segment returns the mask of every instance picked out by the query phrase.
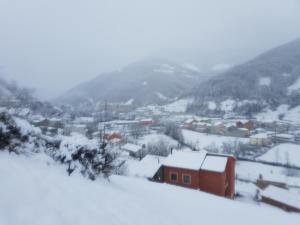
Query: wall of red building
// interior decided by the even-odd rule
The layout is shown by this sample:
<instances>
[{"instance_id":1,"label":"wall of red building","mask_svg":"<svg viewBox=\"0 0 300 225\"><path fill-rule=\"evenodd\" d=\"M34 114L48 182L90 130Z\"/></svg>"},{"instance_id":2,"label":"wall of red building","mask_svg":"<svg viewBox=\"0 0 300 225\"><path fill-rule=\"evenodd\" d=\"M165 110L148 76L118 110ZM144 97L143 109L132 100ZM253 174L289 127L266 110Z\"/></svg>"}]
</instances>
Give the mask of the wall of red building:
<instances>
[{"instance_id":1,"label":"wall of red building","mask_svg":"<svg viewBox=\"0 0 300 225\"><path fill-rule=\"evenodd\" d=\"M226 190L225 196L230 198L234 198L235 190L235 167L236 159L233 157L228 157L228 159L226 167L226 179L227 177L228 186Z\"/></svg>"},{"instance_id":2,"label":"wall of red building","mask_svg":"<svg viewBox=\"0 0 300 225\"><path fill-rule=\"evenodd\" d=\"M163 178L164 182L177 185L195 189L199 189L203 191L207 192L221 196L225 196L229 198L233 198L235 191L235 157L228 157L228 159L225 171L222 173L215 172L202 170L199 171L180 168L170 167L164 166L163 171ZM183 183L183 174L190 175L191 177L191 183L187 184ZM174 172L178 174L178 180L175 182L170 179L171 173Z\"/></svg>"},{"instance_id":3,"label":"wall of red building","mask_svg":"<svg viewBox=\"0 0 300 225\"><path fill-rule=\"evenodd\" d=\"M226 176L225 172L223 173L218 173L210 171L200 170L199 173L199 186L200 190L214 194L221 196L225 196L225 190Z\"/></svg>"},{"instance_id":4,"label":"wall of red building","mask_svg":"<svg viewBox=\"0 0 300 225\"><path fill-rule=\"evenodd\" d=\"M164 182L171 184L179 185L182 186L195 189L199 189L199 175L198 171L194 170L184 169L172 167L164 167ZM191 183L189 184L184 184L182 178L183 174L190 175L191 177ZM174 172L178 174L178 180L177 182L171 181L170 176L172 172Z\"/></svg>"}]
</instances>

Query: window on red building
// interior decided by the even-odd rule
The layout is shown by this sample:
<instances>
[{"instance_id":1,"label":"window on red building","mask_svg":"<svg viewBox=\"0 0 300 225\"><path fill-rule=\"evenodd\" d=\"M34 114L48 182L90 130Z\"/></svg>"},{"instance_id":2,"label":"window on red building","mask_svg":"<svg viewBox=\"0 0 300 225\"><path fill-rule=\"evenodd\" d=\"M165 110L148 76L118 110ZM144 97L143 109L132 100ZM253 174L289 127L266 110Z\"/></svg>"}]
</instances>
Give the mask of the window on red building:
<instances>
[{"instance_id":1,"label":"window on red building","mask_svg":"<svg viewBox=\"0 0 300 225\"><path fill-rule=\"evenodd\" d=\"M177 182L178 178L178 174L175 172L171 172L170 175L170 180L174 182Z\"/></svg>"},{"instance_id":2,"label":"window on red building","mask_svg":"<svg viewBox=\"0 0 300 225\"><path fill-rule=\"evenodd\" d=\"M191 182L191 176L189 175L183 174L182 179L184 184L190 184Z\"/></svg>"}]
</instances>

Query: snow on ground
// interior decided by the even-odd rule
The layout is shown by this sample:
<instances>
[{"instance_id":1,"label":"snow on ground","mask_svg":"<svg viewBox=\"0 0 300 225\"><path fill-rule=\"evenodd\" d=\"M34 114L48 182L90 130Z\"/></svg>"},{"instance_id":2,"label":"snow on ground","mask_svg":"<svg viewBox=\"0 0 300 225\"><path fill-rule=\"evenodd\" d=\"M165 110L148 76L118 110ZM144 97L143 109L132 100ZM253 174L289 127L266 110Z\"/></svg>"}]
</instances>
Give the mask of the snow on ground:
<instances>
[{"instance_id":1,"label":"snow on ground","mask_svg":"<svg viewBox=\"0 0 300 225\"><path fill-rule=\"evenodd\" d=\"M158 170L162 164L162 163L165 159L165 157L163 157L152 155L146 155L141 161L130 159L129 158L126 162L127 170L127 175L135 177L146 178L152 178L154 175Z\"/></svg>"},{"instance_id":2,"label":"snow on ground","mask_svg":"<svg viewBox=\"0 0 300 225\"><path fill-rule=\"evenodd\" d=\"M179 100L178 100L172 103L168 104L164 106L163 107L164 110L169 112L173 112L182 113L186 111L188 105L192 103L193 101L193 99L181 99Z\"/></svg>"},{"instance_id":3,"label":"snow on ground","mask_svg":"<svg viewBox=\"0 0 300 225\"><path fill-rule=\"evenodd\" d=\"M298 78L295 82L295 83L290 86L289 86L287 90L288 90L288 94L290 94L295 91L299 92L300 90L300 78Z\"/></svg>"},{"instance_id":4,"label":"snow on ground","mask_svg":"<svg viewBox=\"0 0 300 225\"><path fill-rule=\"evenodd\" d=\"M287 176L287 169L283 167L278 167L255 162L237 161L236 166L236 171L237 177L243 179L248 180L254 182L258 179L260 174L263 176L263 179L273 181L279 182L283 182L289 185L296 186L300 186L300 174L293 176Z\"/></svg>"},{"instance_id":5,"label":"snow on ground","mask_svg":"<svg viewBox=\"0 0 300 225\"><path fill-rule=\"evenodd\" d=\"M219 148L221 147L223 143L236 143L241 142L246 143L250 142L248 138L243 138L231 137L207 134L197 132L189 130L183 129L182 131L184 138L184 142L189 145L197 148L198 149L204 149L211 146Z\"/></svg>"},{"instance_id":6,"label":"snow on ground","mask_svg":"<svg viewBox=\"0 0 300 225\"><path fill-rule=\"evenodd\" d=\"M263 112L256 115L256 119L259 121L266 122L272 122L277 121L279 120L279 116L282 115L286 114L288 112L289 106L285 104L278 106L276 110L274 111L267 109Z\"/></svg>"},{"instance_id":7,"label":"snow on ground","mask_svg":"<svg viewBox=\"0 0 300 225\"><path fill-rule=\"evenodd\" d=\"M264 86L270 86L271 82L271 78L269 77L263 77L259 78L259 85Z\"/></svg>"},{"instance_id":8,"label":"snow on ground","mask_svg":"<svg viewBox=\"0 0 300 225\"><path fill-rule=\"evenodd\" d=\"M88 225L100 224L111 225L152 225L156 224L165 225L201 224L210 225L270 225L299 225L300 215L288 213L278 209L267 207L260 207L230 200L194 190L132 178L116 176L112 176L109 182L104 180L90 181L75 173L70 176L65 175L65 168L59 165L49 163L47 159L38 155L31 158L0 152L0 175L1 179L0 204L0 224L7 225Z\"/></svg>"},{"instance_id":9,"label":"snow on ground","mask_svg":"<svg viewBox=\"0 0 300 225\"><path fill-rule=\"evenodd\" d=\"M238 198L237 200L245 202L258 204L259 203L254 201L254 197L258 188L255 184L249 182L249 183L238 181L236 181L235 184L235 191L240 195L242 195L242 199Z\"/></svg>"},{"instance_id":10,"label":"snow on ground","mask_svg":"<svg viewBox=\"0 0 300 225\"><path fill-rule=\"evenodd\" d=\"M90 149L97 149L97 148L99 144L97 140L95 139L90 140L85 136L78 133L72 133L71 136L63 136L62 141L60 147L60 151L61 151L63 155L65 155L67 160L72 158L72 154L74 153L74 150L78 149L83 146L85 146Z\"/></svg>"},{"instance_id":11,"label":"snow on ground","mask_svg":"<svg viewBox=\"0 0 300 225\"><path fill-rule=\"evenodd\" d=\"M221 103L221 110L227 112L228 112L233 110L236 104L236 103L235 101L231 99L228 99L222 102Z\"/></svg>"},{"instance_id":12,"label":"snow on ground","mask_svg":"<svg viewBox=\"0 0 300 225\"><path fill-rule=\"evenodd\" d=\"M278 163L283 164L287 164L295 166L300 167L300 145L288 143L284 143L276 146L272 148L267 152L261 156L256 159L258 159L262 161Z\"/></svg>"},{"instance_id":13,"label":"snow on ground","mask_svg":"<svg viewBox=\"0 0 300 225\"><path fill-rule=\"evenodd\" d=\"M295 123L299 124L300 112L300 106L296 106L298 107L293 108L288 111L287 112L284 117L285 120L288 120Z\"/></svg>"}]
</instances>

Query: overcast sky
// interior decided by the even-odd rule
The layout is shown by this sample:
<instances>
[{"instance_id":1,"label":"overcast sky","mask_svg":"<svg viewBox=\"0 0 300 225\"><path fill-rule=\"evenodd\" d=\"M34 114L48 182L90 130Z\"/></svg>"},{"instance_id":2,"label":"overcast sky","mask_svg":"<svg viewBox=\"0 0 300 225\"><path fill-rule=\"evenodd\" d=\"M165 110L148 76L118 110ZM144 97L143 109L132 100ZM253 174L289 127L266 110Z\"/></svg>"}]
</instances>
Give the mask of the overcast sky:
<instances>
[{"instance_id":1,"label":"overcast sky","mask_svg":"<svg viewBox=\"0 0 300 225\"><path fill-rule=\"evenodd\" d=\"M270 48L300 37L300 0L147 0L0 0L0 76L10 79L14 79L21 84L37 89L37 94L43 98L53 98L79 83L92 78L103 72L118 69L131 62L150 56L162 57L184 63L194 63L204 70L218 63L235 64L244 61Z\"/></svg>"}]
</instances>

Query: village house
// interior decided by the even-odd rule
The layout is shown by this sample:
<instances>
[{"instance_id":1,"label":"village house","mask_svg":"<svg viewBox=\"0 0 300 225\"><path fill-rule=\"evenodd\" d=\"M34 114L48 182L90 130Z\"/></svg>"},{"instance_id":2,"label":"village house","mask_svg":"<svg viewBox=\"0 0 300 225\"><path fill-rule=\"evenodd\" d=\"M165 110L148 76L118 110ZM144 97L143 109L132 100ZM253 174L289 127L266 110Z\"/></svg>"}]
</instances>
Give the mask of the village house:
<instances>
[{"instance_id":1,"label":"village house","mask_svg":"<svg viewBox=\"0 0 300 225\"><path fill-rule=\"evenodd\" d=\"M260 192L260 201L267 204L277 207L289 212L296 212L300 213L300 200L299 196L294 194L289 190L288 190L273 186L268 186L266 189Z\"/></svg>"},{"instance_id":2,"label":"village house","mask_svg":"<svg viewBox=\"0 0 300 225\"><path fill-rule=\"evenodd\" d=\"M86 125L82 124L73 124L65 126L64 130L64 134L66 135L70 135L72 133L78 133L84 135L85 137L87 133L87 129Z\"/></svg>"},{"instance_id":3,"label":"village house","mask_svg":"<svg viewBox=\"0 0 300 225\"><path fill-rule=\"evenodd\" d=\"M141 158L139 159L143 158L145 149L144 151L144 149L143 146L136 145L131 143L128 143L124 145L121 147L121 151L122 150L129 153L129 155L136 158Z\"/></svg>"},{"instance_id":4,"label":"village house","mask_svg":"<svg viewBox=\"0 0 300 225\"><path fill-rule=\"evenodd\" d=\"M272 139L271 139L270 135L269 135L266 133L260 133L250 136L250 144L254 145L263 146L267 146L271 144L272 143Z\"/></svg>"},{"instance_id":5,"label":"village house","mask_svg":"<svg viewBox=\"0 0 300 225\"><path fill-rule=\"evenodd\" d=\"M145 119L141 119L139 122L139 124L147 126L152 125L154 123L153 119L149 118Z\"/></svg>"},{"instance_id":6,"label":"village house","mask_svg":"<svg viewBox=\"0 0 300 225\"><path fill-rule=\"evenodd\" d=\"M255 127L255 126L253 122L249 120L250 121L240 121L236 122L236 127L239 128L244 128L250 131L251 129L252 131Z\"/></svg>"},{"instance_id":7,"label":"village house","mask_svg":"<svg viewBox=\"0 0 300 225\"><path fill-rule=\"evenodd\" d=\"M190 151L175 151L162 162L162 165L156 173L153 178L154 181L162 182L200 190L217 195L232 198L234 197L235 187L235 158L231 156L212 154L205 151L194 152Z\"/></svg>"},{"instance_id":8,"label":"village house","mask_svg":"<svg viewBox=\"0 0 300 225\"><path fill-rule=\"evenodd\" d=\"M60 130L61 131L61 133L64 128L64 124L61 119L55 118L47 119L49 118L43 118L41 119L37 119L32 121L31 123L35 126L40 128L43 134L49 135L50 136L54 136L58 134Z\"/></svg>"},{"instance_id":9,"label":"village house","mask_svg":"<svg viewBox=\"0 0 300 225\"><path fill-rule=\"evenodd\" d=\"M104 137L108 144L112 147L116 147L120 146L123 140L123 138L121 134L117 132L113 132L109 133L106 133L104 136Z\"/></svg>"},{"instance_id":10,"label":"village house","mask_svg":"<svg viewBox=\"0 0 300 225\"><path fill-rule=\"evenodd\" d=\"M182 128L187 129L191 129L192 131L195 127L195 124L199 122L198 120L194 118L190 118L183 122L182 127Z\"/></svg>"},{"instance_id":11,"label":"village house","mask_svg":"<svg viewBox=\"0 0 300 225\"><path fill-rule=\"evenodd\" d=\"M206 122L198 122L194 124L194 126L193 130L196 130L194 131L205 133L209 133L211 128L211 124Z\"/></svg>"}]
</instances>

